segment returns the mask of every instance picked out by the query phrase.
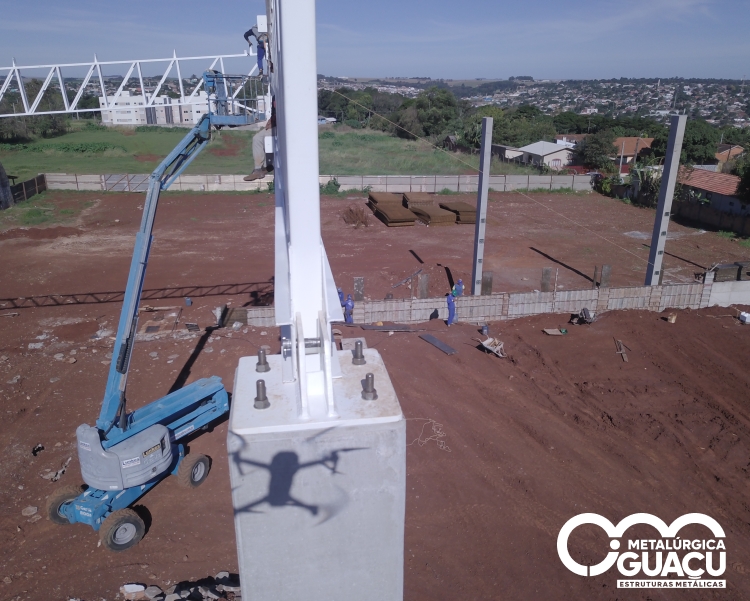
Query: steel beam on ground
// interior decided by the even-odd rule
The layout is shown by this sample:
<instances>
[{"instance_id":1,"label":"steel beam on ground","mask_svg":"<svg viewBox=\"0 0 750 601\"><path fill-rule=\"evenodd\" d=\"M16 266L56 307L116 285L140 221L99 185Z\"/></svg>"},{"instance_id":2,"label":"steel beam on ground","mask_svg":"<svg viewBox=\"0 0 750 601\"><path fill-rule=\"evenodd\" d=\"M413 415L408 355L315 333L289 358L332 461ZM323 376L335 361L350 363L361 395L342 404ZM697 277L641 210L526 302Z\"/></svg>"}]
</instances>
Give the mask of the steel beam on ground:
<instances>
[{"instance_id":1,"label":"steel beam on ground","mask_svg":"<svg viewBox=\"0 0 750 601\"><path fill-rule=\"evenodd\" d=\"M686 115L674 115L671 119L670 132L662 175L660 190L650 248L645 285L652 286L659 285L662 277L662 264L674 193L680 164L679 164L687 117Z\"/></svg>"},{"instance_id":2,"label":"steel beam on ground","mask_svg":"<svg viewBox=\"0 0 750 601\"><path fill-rule=\"evenodd\" d=\"M482 120L482 130L479 181L477 195L475 234L473 256L472 295L479 295L482 287L482 278L485 238L486 220L491 158L491 148L493 124L493 118L485 116Z\"/></svg>"}]
</instances>

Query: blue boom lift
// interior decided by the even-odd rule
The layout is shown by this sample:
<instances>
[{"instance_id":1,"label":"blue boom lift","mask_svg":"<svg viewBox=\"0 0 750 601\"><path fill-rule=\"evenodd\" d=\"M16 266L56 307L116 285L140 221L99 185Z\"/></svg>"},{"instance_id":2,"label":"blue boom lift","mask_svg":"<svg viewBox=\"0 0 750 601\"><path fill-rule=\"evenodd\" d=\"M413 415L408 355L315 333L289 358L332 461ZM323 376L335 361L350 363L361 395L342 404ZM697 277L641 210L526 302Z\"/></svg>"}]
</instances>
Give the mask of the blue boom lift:
<instances>
[{"instance_id":1,"label":"blue boom lift","mask_svg":"<svg viewBox=\"0 0 750 601\"><path fill-rule=\"evenodd\" d=\"M213 70L203 74L205 89L209 97L209 111L151 175L140 229L137 235L101 412L95 426L83 424L76 431L79 460L83 479L87 486L66 486L57 490L48 498L47 509L50 520L58 524L86 523L100 533L101 542L110 550L121 551L138 544L145 532L145 523L130 506L168 475L176 475L180 483L188 487L197 487L206 479L210 468L210 459L202 455L185 455L185 448L178 441L217 420L229 410L228 396L220 377L203 378L132 412L127 411L126 386L129 367L137 332L139 303L152 241L152 233L160 192L167 189L201 151L210 139L212 128L231 127L260 121L265 116L257 111L263 85L258 78L224 75ZM239 101L235 89L244 94Z\"/></svg>"}]
</instances>

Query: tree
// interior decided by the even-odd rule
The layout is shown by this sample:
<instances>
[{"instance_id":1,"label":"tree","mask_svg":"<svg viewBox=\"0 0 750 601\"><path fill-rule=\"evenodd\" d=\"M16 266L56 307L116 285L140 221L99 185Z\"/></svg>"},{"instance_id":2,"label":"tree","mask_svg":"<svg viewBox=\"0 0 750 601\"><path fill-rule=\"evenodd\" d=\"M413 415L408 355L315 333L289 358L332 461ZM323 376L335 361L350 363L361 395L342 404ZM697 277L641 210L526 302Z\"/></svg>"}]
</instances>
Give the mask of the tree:
<instances>
[{"instance_id":1,"label":"tree","mask_svg":"<svg viewBox=\"0 0 750 601\"><path fill-rule=\"evenodd\" d=\"M495 137L495 131L499 128L504 116L504 111L500 108L495 106L487 105L478 108L463 120L463 129L461 133L461 137L464 144L470 147L480 148L481 144L481 124L484 117L493 117L493 142Z\"/></svg>"},{"instance_id":2,"label":"tree","mask_svg":"<svg viewBox=\"0 0 750 601\"><path fill-rule=\"evenodd\" d=\"M418 94L415 104L419 123L424 133L429 136L438 136L446 132L451 124L459 118L458 104L456 99L450 91L436 87L432 87Z\"/></svg>"},{"instance_id":3,"label":"tree","mask_svg":"<svg viewBox=\"0 0 750 601\"><path fill-rule=\"evenodd\" d=\"M687 120L680 161L684 164L695 164L700 165L714 163L721 132L703 120ZM669 134L669 130L665 129L656 136L651 148L655 155L659 157L665 157Z\"/></svg>"},{"instance_id":4,"label":"tree","mask_svg":"<svg viewBox=\"0 0 750 601\"><path fill-rule=\"evenodd\" d=\"M399 127L396 134L400 137L408 139L413 139L426 135L421 126L418 111L415 105L412 104L401 113L398 120Z\"/></svg>"},{"instance_id":5,"label":"tree","mask_svg":"<svg viewBox=\"0 0 750 601\"><path fill-rule=\"evenodd\" d=\"M611 157L615 155L616 151L614 146L615 134L612 130L603 130L587 137L579 146L578 154L584 165L607 172L612 171L614 167Z\"/></svg>"},{"instance_id":6,"label":"tree","mask_svg":"<svg viewBox=\"0 0 750 601\"><path fill-rule=\"evenodd\" d=\"M739 198L745 202L750 202L750 157L746 157L745 159L737 164L735 168L735 174L740 177L740 181L736 193Z\"/></svg>"}]
</instances>

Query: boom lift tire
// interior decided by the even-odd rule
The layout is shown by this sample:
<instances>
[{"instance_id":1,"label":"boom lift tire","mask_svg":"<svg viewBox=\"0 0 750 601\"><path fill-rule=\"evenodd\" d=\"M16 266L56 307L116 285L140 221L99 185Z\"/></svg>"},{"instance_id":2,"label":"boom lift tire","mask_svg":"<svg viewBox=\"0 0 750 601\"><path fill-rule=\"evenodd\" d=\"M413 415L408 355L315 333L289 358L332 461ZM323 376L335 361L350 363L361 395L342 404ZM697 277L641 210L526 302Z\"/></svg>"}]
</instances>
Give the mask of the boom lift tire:
<instances>
[{"instance_id":1,"label":"boom lift tire","mask_svg":"<svg viewBox=\"0 0 750 601\"><path fill-rule=\"evenodd\" d=\"M82 487L78 485L66 485L55 490L47 499L47 515L52 522L59 525L68 525L70 522L67 517L60 513L60 509L64 504L73 500L81 494Z\"/></svg>"},{"instance_id":2,"label":"boom lift tire","mask_svg":"<svg viewBox=\"0 0 750 601\"><path fill-rule=\"evenodd\" d=\"M194 455L190 454L183 460L178 469L177 475L178 483L182 486L188 488L195 488L201 485L205 480L210 470L210 460L207 456L199 454Z\"/></svg>"},{"instance_id":3,"label":"boom lift tire","mask_svg":"<svg viewBox=\"0 0 750 601\"><path fill-rule=\"evenodd\" d=\"M105 519L100 528L99 533L102 544L110 550L116 552L123 551L136 545L143 537L145 533L145 525L143 521L133 509L125 508L113 512Z\"/></svg>"}]
</instances>

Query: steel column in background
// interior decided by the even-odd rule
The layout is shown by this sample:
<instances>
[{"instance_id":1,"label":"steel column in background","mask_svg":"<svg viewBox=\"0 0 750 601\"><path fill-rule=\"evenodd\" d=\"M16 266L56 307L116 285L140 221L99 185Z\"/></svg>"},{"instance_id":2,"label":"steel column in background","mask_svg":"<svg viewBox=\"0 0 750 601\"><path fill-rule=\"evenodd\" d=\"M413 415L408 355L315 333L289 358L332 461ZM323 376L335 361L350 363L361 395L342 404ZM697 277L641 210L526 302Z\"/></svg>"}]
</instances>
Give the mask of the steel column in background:
<instances>
[{"instance_id":1,"label":"steel column in background","mask_svg":"<svg viewBox=\"0 0 750 601\"><path fill-rule=\"evenodd\" d=\"M473 258L472 287L472 294L477 296L481 293L487 207L487 203L490 173L493 117L483 117L482 122L482 130L480 160L480 167L477 197L475 234Z\"/></svg>"},{"instance_id":2,"label":"steel column in background","mask_svg":"<svg viewBox=\"0 0 750 601\"><path fill-rule=\"evenodd\" d=\"M661 184L650 248L645 285L650 286L659 285L662 277L662 264L673 199L679 168L680 157L684 135L687 117L686 115L676 115L671 118L670 132L661 180Z\"/></svg>"}]
</instances>

